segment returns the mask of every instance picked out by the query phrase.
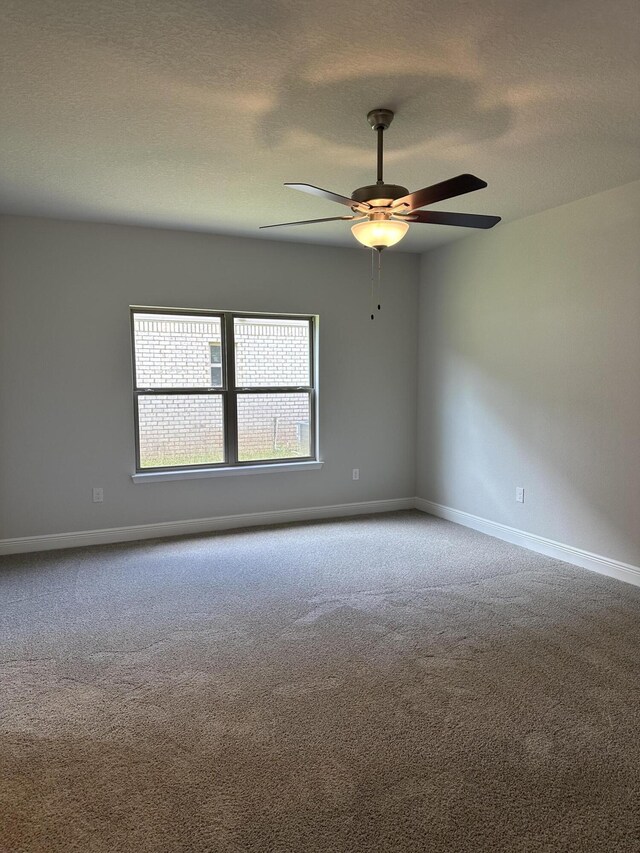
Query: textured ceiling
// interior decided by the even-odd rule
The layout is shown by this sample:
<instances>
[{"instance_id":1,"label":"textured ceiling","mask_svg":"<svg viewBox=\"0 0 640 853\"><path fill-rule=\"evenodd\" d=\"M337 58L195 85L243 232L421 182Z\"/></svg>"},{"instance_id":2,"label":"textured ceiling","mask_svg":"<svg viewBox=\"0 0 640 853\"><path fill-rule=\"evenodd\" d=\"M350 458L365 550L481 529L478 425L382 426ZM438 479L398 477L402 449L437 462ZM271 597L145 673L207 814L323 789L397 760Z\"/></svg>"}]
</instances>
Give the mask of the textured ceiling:
<instances>
[{"instance_id":1,"label":"textured ceiling","mask_svg":"<svg viewBox=\"0 0 640 853\"><path fill-rule=\"evenodd\" d=\"M0 50L2 65L0 159L0 211L139 223L257 236L257 225L347 213L337 205L283 188L283 181L309 182L343 194L375 180L375 137L366 122L366 112L377 105L396 109L396 119L387 135L386 180L415 189L467 171L488 181L488 189L436 206L442 209L498 214L508 221L640 178L640 7L635 0L383 0L218 0L3 0L0 10ZM266 238L354 245L347 223L330 223L261 233ZM471 233L467 229L413 225L401 248L416 251Z\"/></svg>"}]
</instances>

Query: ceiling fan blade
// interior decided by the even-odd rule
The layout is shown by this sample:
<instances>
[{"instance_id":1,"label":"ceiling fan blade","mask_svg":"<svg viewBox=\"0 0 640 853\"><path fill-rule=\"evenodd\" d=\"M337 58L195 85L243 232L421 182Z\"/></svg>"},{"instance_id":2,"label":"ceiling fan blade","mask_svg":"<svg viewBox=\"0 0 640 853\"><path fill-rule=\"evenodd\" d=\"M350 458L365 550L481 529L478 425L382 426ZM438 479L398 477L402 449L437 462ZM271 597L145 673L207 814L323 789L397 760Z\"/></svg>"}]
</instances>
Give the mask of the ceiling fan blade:
<instances>
[{"instance_id":1,"label":"ceiling fan blade","mask_svg":"<svg viewBox=\"0 0 640 853\"><path fill-rule=\"evenodd\" d=\"M301 183L285 183L284 186L295 189L332 201L345 205L353 209L371 209L371 206L365 202L357 202L352 199L312 185Z\"/></svg>"},{"instance_id":2,"label":"ceiling fan blade","mask_svg":"<svg viewBox=\"0 0 640 853\"><path fill-rule=\"evenodd\" d=\"M354 216L340 216L334 217L290 222L263 226L259 226L260 229L288 226L311 224L323 222L343 220L352 220L358 218Z\"/></svg>"},{"instance_id":3,"label":"ceiling fan blade","mask_svg":"<svg viewBox=\"0 0 640 853\"><path fill-rule=\"evenodd\" d=\"M472 228L488 229L491 228L501 221L501 217L497 216L468 214L466 213L455 213L439 211L416 211L406 216L401 217L404 221L467 227Z\"/></svg>"},{"instance_id":4,"label":"ceiling fan blade","mask_svg":"<svg viewBox=\"0 0 640 853\"><path fill-rule=\"evenodd\" d=\"M415 210L428 205L457 196L481 189L487 186L486 182L470 174L463 174L456 177L411 193L394 201L391 206L395 209L401 206L411 210Z\"/></svg>"}]
</instances>

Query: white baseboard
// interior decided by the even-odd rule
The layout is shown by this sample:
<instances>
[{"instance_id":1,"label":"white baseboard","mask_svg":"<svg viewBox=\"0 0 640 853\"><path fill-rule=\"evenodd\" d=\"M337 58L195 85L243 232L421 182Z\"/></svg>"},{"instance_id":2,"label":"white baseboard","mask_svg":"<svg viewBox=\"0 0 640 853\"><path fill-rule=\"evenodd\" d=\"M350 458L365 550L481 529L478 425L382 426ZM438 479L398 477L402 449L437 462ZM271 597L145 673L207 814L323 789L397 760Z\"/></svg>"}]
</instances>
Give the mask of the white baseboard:
<instances>
[{"instance_id":1,"label":"white baseboard","mask_svg":"<svg viewBox=\"0 0 640 853\"><path fill-rule=\"evenodd\" d=\"M222 530L308 520L387 512L415 508L415 498L403 498L311 507L223 516L209 518L157 523L96 530L33 536L0 540L0 555L30 552L167 537L212 532Z\"/></svg>"},{"instance_id":2,"label":"white baseboard","mask_svg":"<svg viewBox=\"0 0 640 853\"><path fill-rule=\"evenodd\" d=\"M365 514L389 512L414 508L424 512L474 529L491 536L568 563L640 586L640 567L599 555L421 498L399 498L393 499L270 511L94 530L24 537L0 540L0 555L59 549L212 532L231 529L327 518L355 516Z\"/></svg>"},{"instance_id":3,"label":"white baseboard","mask_svg":"<svg viewBox=\"0 0 640 853\"><path fill-rule=\"evenodd\" d=\"M585 550L530 533L421 498L415 498L415 508L424 512L479 531L491 536L574 565L636 585L640 587L640 567L589 552Z\"/></svg>"}]
</instances>

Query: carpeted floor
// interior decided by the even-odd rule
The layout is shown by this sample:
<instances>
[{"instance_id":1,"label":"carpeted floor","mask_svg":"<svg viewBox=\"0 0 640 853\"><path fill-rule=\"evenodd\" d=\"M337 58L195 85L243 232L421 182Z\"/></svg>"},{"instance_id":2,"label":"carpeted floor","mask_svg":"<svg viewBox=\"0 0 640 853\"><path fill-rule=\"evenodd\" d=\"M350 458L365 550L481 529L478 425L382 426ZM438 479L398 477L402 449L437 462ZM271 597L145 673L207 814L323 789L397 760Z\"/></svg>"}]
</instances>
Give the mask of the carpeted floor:
<instances>
[{"instance_id":1,"label":"carpeted floor","mask_svg":"<svg viewBox=\"0 0 640 853\"><path fill-rule=\"evenodd\" d=\"M406 853L508 853L619 853L640 850L640 589L529 552L415 511L382 516L3 558L0 565L0 850L15 853L245 853Z\"/></svg>"}]
</instances>

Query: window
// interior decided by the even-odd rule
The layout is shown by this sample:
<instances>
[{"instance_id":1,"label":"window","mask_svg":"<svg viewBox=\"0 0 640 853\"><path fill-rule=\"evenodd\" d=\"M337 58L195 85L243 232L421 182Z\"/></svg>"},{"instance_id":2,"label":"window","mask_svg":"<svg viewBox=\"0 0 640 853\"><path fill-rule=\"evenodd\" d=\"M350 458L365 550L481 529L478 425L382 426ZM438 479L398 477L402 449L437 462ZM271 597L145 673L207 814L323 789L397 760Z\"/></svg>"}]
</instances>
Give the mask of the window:
<instances>
[{"instance_id":1,"label":"window","mask_svg":"<svg viewBox=\"0 0 640 853\"><path fill-rule=\"evenodd\" d=\"M220 342L210 343L211 384L214 387L222 387L222 350Z\"/></svg>"},{"instance_id":2,"label":"window","mask_svg":"<svg viewBox=\"0 0 640 853\"><path fill-rule=\"evenodd\" d=\"M131 310L132 324L136 442L136 468L138 472L251 465L315 459L314 319L310 317L135 308Z\"/></svg>"}]
</instances>

